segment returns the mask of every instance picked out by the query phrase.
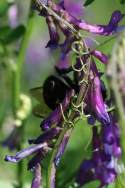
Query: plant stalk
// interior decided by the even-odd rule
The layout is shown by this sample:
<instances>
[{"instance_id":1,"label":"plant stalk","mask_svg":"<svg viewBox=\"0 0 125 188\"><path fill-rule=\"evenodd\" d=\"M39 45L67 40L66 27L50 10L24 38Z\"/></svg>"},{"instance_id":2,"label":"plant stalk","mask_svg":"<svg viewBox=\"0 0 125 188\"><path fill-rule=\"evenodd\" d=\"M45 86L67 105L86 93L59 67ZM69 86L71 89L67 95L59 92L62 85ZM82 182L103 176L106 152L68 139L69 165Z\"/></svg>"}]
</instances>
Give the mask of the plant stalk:
<instances>
[{"instance_id":1,"label":"plant stalk","mask_svg":"<svg viewBox=\"0 0 125 188\"><path fill-rule=\"evenodd\" d=\"M25 57L27 48L29 41L30 36L33 28L34 20L34 15L30 7L30 14L29 16L26 30L20 45L19 54L17 58L17 62L15 66L15 68L12 73L12 89L13 107L13 116L16 121L17 117L17 111L19 110L20 106L20 100L21 88L21 84L22 68L25 61ZM17 171L17 176L18 188L23 188L23 162L22 160L19 164L18 162ZM18 151L22 149L23 148L24 136L24 132L25 122L27 121L22 121L20 127L16 127L21 130L20 131L21 139L19 145L17 149Z\"/></svg>"}]
</instances>

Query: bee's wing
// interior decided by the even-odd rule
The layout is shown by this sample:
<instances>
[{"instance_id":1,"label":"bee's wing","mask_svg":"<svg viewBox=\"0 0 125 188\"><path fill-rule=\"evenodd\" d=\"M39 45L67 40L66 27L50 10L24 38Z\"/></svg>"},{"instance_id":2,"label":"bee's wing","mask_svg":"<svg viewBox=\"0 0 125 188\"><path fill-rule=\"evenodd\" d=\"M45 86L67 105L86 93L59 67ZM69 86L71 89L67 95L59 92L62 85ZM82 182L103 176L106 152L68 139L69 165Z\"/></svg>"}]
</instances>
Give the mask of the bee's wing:
<instances>
[{"instance_id":1,"label":"bee's wing","mask_svg":"<svg viewBox=\"0 0 125 188\"><path fill-rule=\"evenodd\" d=\"M48 116L48 114L52 111L50 109L48 110L45 105L45 108L43 103L43 105L41 104L37 104L39 105L34 106L32 111L34 115L38 117L43 119Z\"/></svg>"},{"instance_id":2,"label":"bee's wing","mask_svg":"<svg viewBox=\"0 0 125 188\"><path fill-rule=\"evenodd\" d=\"M29 90L30 93L32 97L34 97L38 102L42 103L43 101L43 93L42 95L43 90L42 87L35 87L37 88L33 88Z\"/></svg>"},{"instance_id":3,"label":"bee's wing","mask_svg":"<svg viewBox=\"0 0 125 188\"><path fill-rule=\"evenodd\" d=\"M38 87L30 89L30 92L31 96L35 98L40 104L36 105L33 109L33 114L38 117L43 118L47 116L51 111L50 109L45 103L42 92L43 92L43 88L41 87Z\"/></svg>"}]
</instances>

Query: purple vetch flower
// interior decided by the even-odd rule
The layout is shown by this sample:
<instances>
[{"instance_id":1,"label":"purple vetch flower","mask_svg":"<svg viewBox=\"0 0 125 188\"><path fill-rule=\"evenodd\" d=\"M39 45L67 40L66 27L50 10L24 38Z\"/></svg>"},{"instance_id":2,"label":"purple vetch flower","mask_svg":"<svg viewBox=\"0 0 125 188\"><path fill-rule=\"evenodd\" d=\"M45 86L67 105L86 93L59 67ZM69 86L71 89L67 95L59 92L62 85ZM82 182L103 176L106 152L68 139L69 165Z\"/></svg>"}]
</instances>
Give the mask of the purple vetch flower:
<instances>
[{"instance_id":1,"label":"purple vetch flower","mask_svg":"<svg viewBox=\"0 0 125 188\"><path fill-rule=\"evenodd\" d=\"M118 23L120 22L125 15L125 14L123 14L118 10L117 10L113 12L109 22L107 25L93 25L88 23L83 20L78 19L71 14L66 10L64 9L65 7L65 3L57 4L53 2L50 2L52 10L56 13L61 17L71 24L78 30L84 30L94 34L102 35L107 36L112 35L119 31ZM59 17L58 19L57 17L56 20L59 24L60 20ZM121 30L121 25L120 28ZM63 6L61 5L63 4Z\"/></svg>"},{"instance_id":2,"label":"purple vetch flower","mask_svg":"<svg viewBox=\"0 0 125 188\"><path fill-rule=\"evenodd\" d=\"M91 109L89 110L93 112L91 113L94 113L96 118L101 122L105 124L110 124L110 119L108 113L106 112L106 108L104 103L101 91L101 86L100 81L98 76L96 76L92 75L91 77L90 75L91 85L89 87L88 100L87 100L91 107L90 107Z\"/></svg>"},{"instance_id":3,"label":"purple vetch flower","mask_svg":"<svg viewBox=\"0 0 125 188\"><path fill-rule=\"evenodd\" d=\"M125 14L123 14L118 10L117 10L113 12L110 20L108 24L109 25L93 25L81 20L76 18L66 11L61 8L62 7L58 5L53 3L52 7L51 7L55 12L61 16L62 14L64 18L65 19L71 24L72 24L78 29L84 30L94 34L102 35L106 36L110 35L115 34L115 33L118 29L118 24L125 15Z\"/></svg>"},{"instance_id":4,"label":"purple vetch flower","mask_svg":"<svg viewBox=\"0 0 125 188\"><path fill-rule=\"evenodd\" d=\"M41 174L41 167L39 163L37 164L36 165L34 169L34 179L33 177L31 188L40 188L41 184L42 177Z\"/></svg>"},{"instance_id":5,"label":"purple vetch flower","mask_svg":"<svg viewBox=\"0 0 125 188\"><path fill-rule=\"evenodd\" d=\"M58 46L59 38L58 29L57 31L57 26L52 16L46 16L46 21L48 26L50 38L50 40L47 44L46 47L55 48Z\"/></svg>"},{"instance_id":6,"label":"purple vetch flower","mask_svg":"<svg viewBox=\"0 0 125 188\"><path fill-rule=\"evenodd\" d=\"M52 140L54 137L58 136L59 132L60 134L61 128L60 127L56 127L54 128L53 128L47 131L41 135L37 138L35 139L30 139L29 142L31 144L39 144L44 142L48 142Z\"/></svg>"},{"instance_id":7,"label":"purple vetch flower","mask_svg":"<svg viewBox=\"0 0 125 188\"><path fill-rule=\"evenodd\" d=\"M90 53L102 62L102 63L107 64L108 63L108 59L109 59L107 55L106 55L100 51L96 50L95 50Z\"/></svg>"},{"instance_id":8,"label":"purple vetch flower","mask_svg":"<svg viewBox=\"0 0 125 188\"><path fill-rule=\"evenodd\" d=\"M110 20L108 24L109 25L92 25L84 21L82 21L82 22L78 24L79 29L82 29L88 31L88 32L100 35L104 35L106 36L111 35L116 33L118 29L118 24L122 19L125 15L125 14L123 14L118 10L117 10L113 12Z\"/></svg>"},{"instance_id":9,"label":"purple vetch flower","mask_svg":"<svg viewBox=\"0 0 125 188\"><path fill-rule=\"evenodd\" d=\"M60 105L55 109L55 110L51 112L49 116L44 120L42 122L40 126L43 130L47 130L54 124L58 124L60 121L62 117L62 113ZM62 103L62 109L64 113L67 109L70 103L71 98L74 96L74 90L69 90L71 91L67 91L66 95Z\"/></svg>"},{"instance_id":10,"label":"purple vetch flower","mask_svg":"<svg viewBox=\"0 0 125 188\"><path fill-rule=\"evenodd\" d=\"M17 152L15 156L12 156L8 155L5 157L5 161L7 161L11 162L16 163L27 157L32 154L48 146L46 142L41 144L40 144L28 147L29 148L24 149L19 152Z\"/></svg>"},{"instance_id":11,"label":"purple vetch flower","mask_svg":"<svg viewBox=\"0 0 125 188\"><path fill-rule=\"evenodd\" d=\"M61 143L61 145L60 145L57 153L54 161L56 166L58 166L60 162L61 156L62 156L64 152L69 139L69 137L66 133Z\"/></svg>"},{"instance_id":12,"label":"purple vetch flower","mask_svg":"<svg viewBox=\"0 0 125 188\"><path fill-rule=\"evenodd\" d=\"M76 179L79 185L84 185L84 184L93 180L99 180L100 182L100 188L113 182L114 182L115 179L117 174L116 174L114 158L113 160L112 156L105 154L105 152L103 149L103 143L101 139L101 137L98 132L97 127L93 127L93 137L92 141L93 147L93 152L92 159L86 160L84 160L80 167L80 170L78 171L78 175Z\"/></svg>"},{"instance_id":13,"label":"purple vetch flower","mask_svg":"<svg viewBox=\"0 0 125 188\"><path fill-rule=\"evenodd\" d=\"M20 128L19 127L15 127L11 132L7 138L1 142L1 143L3 147L7 147L11 150L13 150L17 148L18 148L21 138L20 132Z\"/></svg>"}]
</instances>

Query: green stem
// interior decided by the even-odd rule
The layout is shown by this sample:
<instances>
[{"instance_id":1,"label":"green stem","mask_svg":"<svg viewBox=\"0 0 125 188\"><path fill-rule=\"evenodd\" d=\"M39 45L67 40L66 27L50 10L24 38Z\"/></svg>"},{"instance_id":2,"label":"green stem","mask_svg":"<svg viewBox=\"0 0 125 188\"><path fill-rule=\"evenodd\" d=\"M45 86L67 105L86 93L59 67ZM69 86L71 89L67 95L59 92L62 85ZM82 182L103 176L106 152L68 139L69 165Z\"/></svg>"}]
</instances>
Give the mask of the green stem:
<instances>
[{"instance_id":1,"label":"green stem","mask_svg":"<svg viewBox=\"0 0 125 188\"><path fill-rule=\"evenodd\" d=\"M52 154L51 158L49 162L47 174L47 188L51 188L51 177L52 169L55 157L56 157L58 150L61 144L65 134L66 134L69 139L70 137L70 136L73 130L73 126L72 128L69 128L69 125L64 123L64 127L58 138L56 143L52 152ZM87 82L83 82L81 86L80 91L77 98L76 105L76 106L80 106L78 105L81 103L81 99L82 101L84 97L85 98L86 93L88 86L86 83ZM69 118L70 122L74 121L75 115L76 115L75 111L72 111ZM85 74L86 79L85 77L85 81L88 77L88 72L86 76ZM89 62L88 71L89 73L90 64Z\"/></svg>"},{"instance_id":2,"label":"green stem","mask_svg":"<svg viewBox=\"0 0 125 188\"><path fill-rule=\"evenodd\" d=\"M120 59L117 59L118 53L118 46L120 41L117 42L119 43L115 45L113 50L112 57L111 61L108 66L110 67L108 67L109 69L109 73L111 70L111 78L109 79L110 85L112 89L115 100L115 101L117 108L116 108L119 118L119 122L121 129L121 142L123 153L123 159L124 161L125 153L125 141L124 137L125 129L125 125L124 127L125 121L124 108L123 104L122 97L119 91L118 80L117 66L118 66Z\"/></svg>"},{"instance_id":3,"label":"green stem","mask_svg":"<svg viewBox=\"0 0 125 188\"><path fill-rule=\"evenodd\" d=\"M22 40L20 48L19 53L17 60L17 69L15 77L16 87L15 95L17 99L16 102L17 108L19 105L19 101L20 87L20 83L19 85L21 78L22 67L25 61L25 56L27 48L29 42L29 38L30 38L33 27L34 21L34 16L33 12L31 13L30 14L29 19L27 25L26 31Z\"/></svg>"},{"instance_id":4,"label":"green stem","mask_svg":"<svg viewBox=\"0 0 125 188\"><path fill-rule=\"evenodd\" d=\"M25 57L27 48L29 42L30 34L31 34L34 22L34 14L33 14L30 9L30 17L29 15L26 31L22 40L21 45L19 50L19 54L17 58L17 63L14 70L13 69L12 82L12 88L13 106L13 115L16 120L17 116L17 111L20 107L20 102L21 84L22 67L25 61ZM23 162L19 162L17 168L17 172L18 188L22 188L23 186ZM17 149L18 151L22 149L23 146L22 146L24 139L24 128L25 122L22 122L22 125L19 127L18 127L20 130L21 140Z\"/></svg>"}]
</instances>

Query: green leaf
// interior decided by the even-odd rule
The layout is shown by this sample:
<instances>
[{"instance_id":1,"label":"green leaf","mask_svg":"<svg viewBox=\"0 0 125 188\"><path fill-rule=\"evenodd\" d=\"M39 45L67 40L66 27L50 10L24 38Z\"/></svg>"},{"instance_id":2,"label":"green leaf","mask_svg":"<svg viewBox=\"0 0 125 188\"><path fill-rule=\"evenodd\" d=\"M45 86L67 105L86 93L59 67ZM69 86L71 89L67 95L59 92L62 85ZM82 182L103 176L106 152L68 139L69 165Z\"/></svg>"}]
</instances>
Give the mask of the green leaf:
<instances>
[{"instance_id":1,"label":"green leaf","mask_svg":"<svg viewBox=\"0 0 125 188\"><path fill-rule=\"evenodd\" d=\"M0 30L0 41L4 44L8 44L13 42L17 40L24 35L25 31L25 27L22 25L18 26L17 28L13 29L8 26L1 27Z\"/></svg>"},{"instance_id":2,"label":"green leaf","mask_svg":"<svg viewBox=\"0 0 125 188\"><path fill-rule=\"evenodd\" d=\"M97 188L99 186L100 182L98 181L93 181L89 183L88 183L81 187L84 188L91 188L89 187Z\"/></svg>"},{"instance_id":3,"label":"green leaf","mask_svg":"<svg viewBox=\"0 0 125 188\"><path fill-rule=\"evenodd\" d=\"M9 3L8 5L7 1L3 0L0 0L0 16L3 16L7 11L9 7Z\"/></svg>"},{"instance_id":4,"label":"green leaf","mask_svg":"<svg viewBox=\"0 0 125 188\"><path fill-rule=\"evenodd\" d=\"M88 6L89 5L93 2L95 1L93 0L86 0L84 4L84 6Z\"/></svg>"},{"instance_id":5,"label":"green leaf","mask_svg":"<svg viewBox=\"0 0 125 188\"><path fill-rule=\"evenodd\" d=\"M125 4L125 0L120 0L120 4Z\"/></svg>"}]
</instances>

